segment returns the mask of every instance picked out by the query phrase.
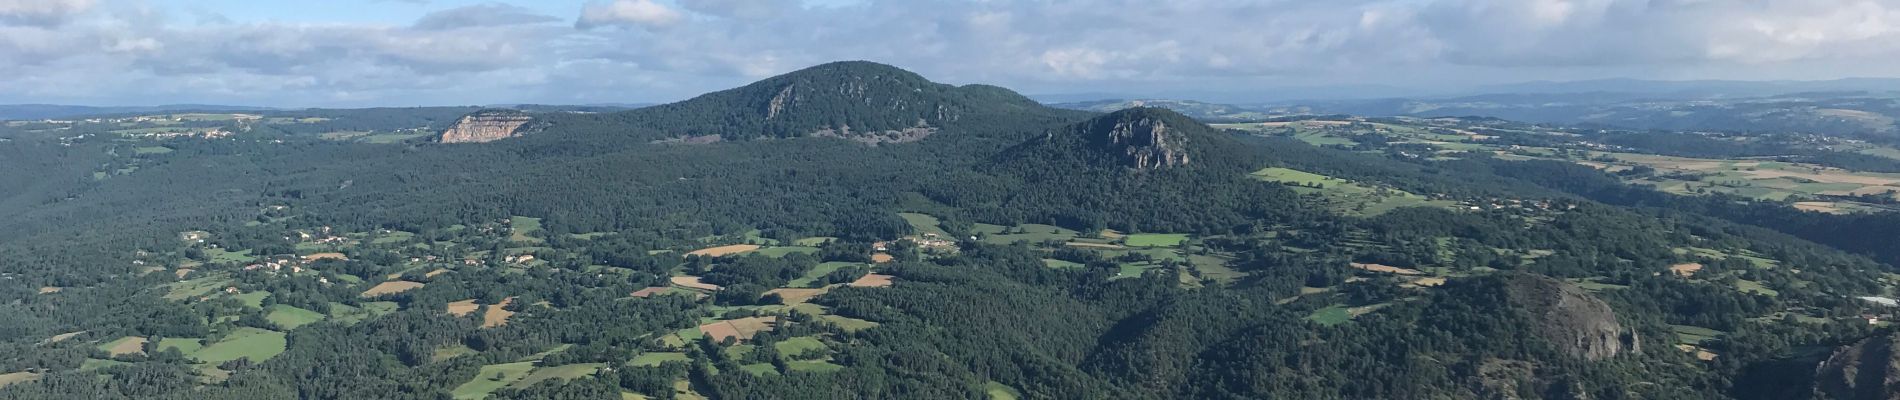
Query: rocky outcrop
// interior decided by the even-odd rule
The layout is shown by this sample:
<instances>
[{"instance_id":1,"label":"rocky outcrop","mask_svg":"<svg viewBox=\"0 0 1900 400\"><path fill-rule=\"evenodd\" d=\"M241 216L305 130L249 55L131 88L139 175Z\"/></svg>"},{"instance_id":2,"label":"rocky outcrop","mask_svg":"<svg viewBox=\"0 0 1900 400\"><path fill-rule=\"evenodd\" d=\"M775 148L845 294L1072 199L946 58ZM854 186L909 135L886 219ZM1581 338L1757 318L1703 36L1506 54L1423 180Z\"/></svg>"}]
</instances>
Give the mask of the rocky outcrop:
<instances>
[{"instance_id":1,"label":"rocky outcrop","mask_svg":"<svg viewBox=\"0 0 1900 400\"><path fill-rule=\"evenodd\" d=\"M1900 357L1894 350L1900 338L1890 333L1865 339L1856 343L1836 349L1816 370L1815 389L1817 397L1844 400L1889 400L1900 399Z\"/></svg>"},{"instance_id":2,"label":"rocky outcrop","mask_svg":"<svg viewBox=\"0 0 1900 400\"><path fill-rule=\"evenodd\" d=\"M1515 274L1504 278L1506 295L1511 305L1531 314L1534 333L1563 352L1591 361L1606 359L1620 354L1641 352L1635 332L1623 326L1611 306L1573 284L1544 276L1525 274Z\"/></svg>"},{"instance_id":3,"label":"rocky outcrop","mask_svg":"<svg viewBox=\"0 0 1900 400\"><path fill-rule=\"evenodd\" d=\"M1188 165L1192 160L1187 150L1189 137L1178 125L1170 122L1166 115L1178 115L1161 109L1145 108L1136 108L1115 113L1091 121L1085 131L1090 141L1121 158L1123 164L1136 169L1158 169Z\"/></svg>"},{"instance_id":4,"label":"rocky outcrop","mask_svg":"<svg viewBox=\"0 0 1900 400\"><path fill-rule=\"evenodd\" d=\"M869 145L876 145L915 142L922 140L937 132L937 128L928 126L925 121L919 120L916 126L900 130L866 131L855 131L848 125L813 132L810 136L817 137L846 139Z\"/></svg>"},{"instance_id":5,"label":"rocky outcrop","mask_svg":"<svg viewBox=\"0 0 1900 400\"><path fill-rule=\"evenodd\" d=\"M532 116L520 112L504 110L484 110L465 116L456 124L443 132L439 141L443 143L483 143L517 136L523 127L533 120Z\"/></svg>"}]
</instances>

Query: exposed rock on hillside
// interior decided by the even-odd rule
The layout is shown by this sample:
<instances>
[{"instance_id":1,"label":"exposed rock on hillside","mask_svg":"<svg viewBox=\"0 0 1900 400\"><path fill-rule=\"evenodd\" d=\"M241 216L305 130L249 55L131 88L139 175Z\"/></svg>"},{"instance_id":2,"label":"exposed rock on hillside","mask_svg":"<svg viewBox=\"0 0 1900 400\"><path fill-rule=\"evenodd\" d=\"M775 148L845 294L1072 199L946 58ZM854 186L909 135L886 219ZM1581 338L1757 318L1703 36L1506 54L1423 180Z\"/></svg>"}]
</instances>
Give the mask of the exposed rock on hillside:
<instances>
[{"instance_id":1,"label":"exposed rock on hillside","mask_svg":"<svg viewBox=\"0 0 1900 400\"><path fill-rule=\"evenodd\" d=\"M1504 278L1505 294L1510 305L1520 308L1534 318L1533 325L1535 333L1565 353L1588 360L1601 360L1621 354L1641 352L1634 332L1621 325L1615 313L1607 303L1595 298L1582 289L1572 284L1544 276L1525 274L1515 274Z\"/></svg>"},{"instance_id":2,"label":"exposed rock on hillside","mask_svg":"<svg viewBox=\"0 0 1900 400\"><path fill-rule=\"evenodd\" d=\"M1186 165L1192 161L1186 149L1187 135L1183 132L1172 129L1171 125L1153 109L1142 108L1110 115L1117 118L1103 118L1091 120L1085 130L1091 134L1090 140L1098 146L1107 148L1122 156L1125 163L1136 169L1162 168Z\"/></svg>"},{"instance_id":3,"label":"exposed rock on hillside","mask_svg":"<svg viewBox=\"0 0 1900 400\"><path fill-rule=\"evenodd\" d=\"M502 110L484 110L464 116L457 124L444 131L440 138L441 143L478 143L494 141L516 136L522 127L533 120L530 115L514 111Z\"/></svg>"},{"instance_id":4,"label":"exposed rock on hillside","mask_svg":"<svg viewBox=\"0 0 1900 400\"><path fill-rule=\"evenodd\" d=\"M1900 338L1890 333L1869 338L1848 346L1838 348L1817 368L1815 389L1821 397L1845 400L1878 400L1900 399L1900 355L1894 351L1896 342L1900 342Z\"/></svg>"}]
</instances>

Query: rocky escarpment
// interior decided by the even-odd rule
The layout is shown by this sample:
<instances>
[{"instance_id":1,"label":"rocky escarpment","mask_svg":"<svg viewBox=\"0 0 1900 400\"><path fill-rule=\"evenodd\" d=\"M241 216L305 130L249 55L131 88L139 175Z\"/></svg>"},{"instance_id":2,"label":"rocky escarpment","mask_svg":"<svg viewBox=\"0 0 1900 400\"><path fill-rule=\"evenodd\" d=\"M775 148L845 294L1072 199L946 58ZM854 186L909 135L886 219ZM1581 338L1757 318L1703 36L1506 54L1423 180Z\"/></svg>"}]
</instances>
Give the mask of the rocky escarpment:
<instances>
[{"instance_id":1,"label":"rocky escarpment","mask_svg":"<svg viewBox=\"0 0 1900 400\"><path fill-rule=\"evenodd\" d=\"M1878 400L1900 399L1900 356L1894 350L1900 338L1890 333L1866 339L1837 349L1816 369L1815 390L1818 397L1845 400Z\"/></svg>"},{"instance_id":2,"label":"rocky escarpment","mask_svg":"<svg viewBox=\"0 0 1900 400\"><path fill-rule=\"evenodd\" d=\"M1183 130L1188 124L1179 123L1185 118L1168 118L1179 115L1162 109L1148 108L1134 108L1089 121L1082 129L1091 143L1119 157L1124 165L1137 169L1157 169L1189 165L1193 161L1188 150L1190 136Z\"/></svg>"},{"instance_id":3,"label":"rocky escarpment","mask_svg":"<svg viewBox=\"0 0 1900 400\"><path fill-rule=\"evenodd\" d=\"M1505 296L1510 305L1528 313L1532 320L1533 333L1570 355L1592 361L1606 359L1620 354L1640 352L1640 346L1634 331L1623 326L1610 306L1575 285L1548 277L1526 274L1515 274L1503 278Z\"/></svg>"},{"instance_id":4,"label":"rocky escarpment","mask_svg":"<svg viewBox=\"0 0 1900 400\"><path fill-rule=\"evenodd\" d=\"M465 116L456 124L443 132L439 141L443 143L478 143L489 142L517 136L523 127L533 120L530 115L514 111L502 110L484 110Z\"/></svg>"}]
</instances>

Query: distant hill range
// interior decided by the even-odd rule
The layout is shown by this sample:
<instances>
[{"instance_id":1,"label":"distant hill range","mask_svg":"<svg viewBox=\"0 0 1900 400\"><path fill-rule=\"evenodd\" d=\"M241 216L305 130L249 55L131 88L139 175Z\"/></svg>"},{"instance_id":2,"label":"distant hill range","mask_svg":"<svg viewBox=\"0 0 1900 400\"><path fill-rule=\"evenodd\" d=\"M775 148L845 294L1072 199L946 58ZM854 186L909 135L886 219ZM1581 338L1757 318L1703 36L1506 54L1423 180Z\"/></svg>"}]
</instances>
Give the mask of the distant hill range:
<instances>
[{"instance_id":1,"label":"distant hill range","mask_svg":"<svg viewBox=\"0 0 1900 400\"><path fill-rule=\"evenodd\" d=\"M275 110L271 108L257 107L189 104L150 106L137 106L105 107L43 104L16 104L14 105L0 105L0 120L26 120L57 119L88 116L115 114L191 112L246 112Z\"/></svg>"}]
</instances>

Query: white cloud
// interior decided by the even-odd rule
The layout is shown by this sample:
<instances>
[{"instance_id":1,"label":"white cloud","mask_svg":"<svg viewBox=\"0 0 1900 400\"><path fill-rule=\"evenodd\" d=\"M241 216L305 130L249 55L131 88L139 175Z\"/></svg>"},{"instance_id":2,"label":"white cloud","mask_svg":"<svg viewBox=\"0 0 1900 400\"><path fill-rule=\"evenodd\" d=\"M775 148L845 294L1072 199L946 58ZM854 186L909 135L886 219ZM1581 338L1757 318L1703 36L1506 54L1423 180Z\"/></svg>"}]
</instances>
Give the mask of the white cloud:
<instances>
[{"instance_id":1,"label":"white cloud","mask_svg":"<svg viewBox=\"0 0 1900 400\"><path fill-rule=\"evenodd\" d=\"M582 29L616 25L646 27L667 27L679 22L684 18L683 13L651 0L614 0L609 3L591 2L584 6L576 26Z\"/></svg>"},{"instance_id":2,"label":"white cloud","mask_svg":"<svg viewBox=\"0 0 1900 400\"><path fill-rule=\"evenodd\" d=\"M603 0L585 4L570 27L522 6L491 4L442 9L408 24L239 21L192 24L191 9L143 11L133 2L78 0L0 0L0 102L71 99L107 103L216 102L412 104L454 102L631 102L676 99L827 61L864 59L894 64L942 81L994 83L1031 91L1095 91L1137 88L1238 90L1272 84L1390 84L1610 77L1696 77L1716 71L1724 78L1833 78L1851 75L1900 74L1888 66L1900 63L1900 0L1094 0L864 0L820 6L794 0ZM185 24L171 24L165 14L178 14Z\"/></svg>"}]
</instances>

